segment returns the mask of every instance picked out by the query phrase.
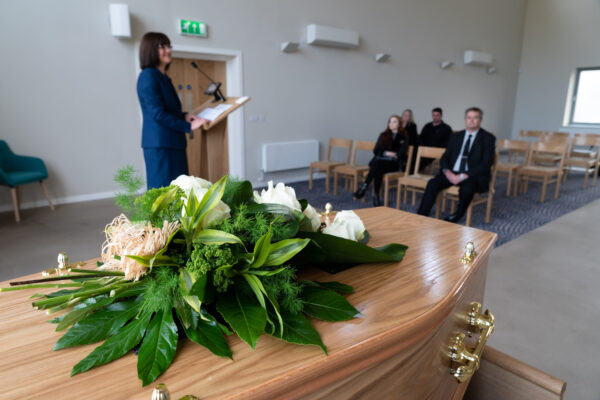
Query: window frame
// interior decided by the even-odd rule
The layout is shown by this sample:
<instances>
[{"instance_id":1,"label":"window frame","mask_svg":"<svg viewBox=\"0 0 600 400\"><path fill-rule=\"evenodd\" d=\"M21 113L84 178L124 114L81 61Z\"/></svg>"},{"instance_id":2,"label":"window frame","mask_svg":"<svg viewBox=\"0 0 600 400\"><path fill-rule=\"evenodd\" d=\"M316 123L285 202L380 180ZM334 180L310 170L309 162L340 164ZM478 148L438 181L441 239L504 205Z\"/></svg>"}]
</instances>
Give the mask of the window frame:
<instances>
[{"instance_id":1,"label":"window frame","mask_svg":"<svg viewBox=\"0 0 600 400\"><path fill-rule=\"evenodd\" d=\"M573 88L572 93L570 97L570 106L568 122L568 126L573 126L592 127L600 128L600 123L579 122L575 122L573 119L574 117L577 99L581 72L590 71L600 71L600 66L596 67L585 67L577 68L575 72L575 79Z\"/></svg>"}]
</instances>

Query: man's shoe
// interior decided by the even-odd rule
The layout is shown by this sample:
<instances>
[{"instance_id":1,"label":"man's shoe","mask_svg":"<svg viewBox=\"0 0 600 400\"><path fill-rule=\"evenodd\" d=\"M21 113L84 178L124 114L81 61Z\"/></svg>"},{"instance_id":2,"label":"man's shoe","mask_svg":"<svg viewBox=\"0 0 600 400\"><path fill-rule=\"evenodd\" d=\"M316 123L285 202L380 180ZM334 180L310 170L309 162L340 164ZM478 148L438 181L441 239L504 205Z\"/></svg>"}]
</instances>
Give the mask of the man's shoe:
<instances>
[{"instance_id":1,"label":"man's shoe","mask_svg":"<svg viewBox=\"0 0 600 400\"><path fill-rule=\"evenodd\" d=\"M373 205L374 207L378 207L382 205L378 192L373 195Z\"/></svg>"},{"instance_id":2,"label":"man's shoe","mask_svg":"<svg viewBox=\"0 0 600 400\"><path fill-rule=\"evenodd\" d=\"M450 215L443 219L445 221L453 223L458 223L458 222L462 217L463 216L456 213Z\"/></svg>"},{"instance_id":3,"label":"man's shoe","mask_svg":"<svg viewBox=\"0 0 600 400\"><path fill-rule=\"evenodd\" d=\"M364 197L365 194L368 187L368 184L366 183L362 183L359 187L358 189L353 195L355 199L359 199L363 197Z\"/></svg>"}]
</instances>

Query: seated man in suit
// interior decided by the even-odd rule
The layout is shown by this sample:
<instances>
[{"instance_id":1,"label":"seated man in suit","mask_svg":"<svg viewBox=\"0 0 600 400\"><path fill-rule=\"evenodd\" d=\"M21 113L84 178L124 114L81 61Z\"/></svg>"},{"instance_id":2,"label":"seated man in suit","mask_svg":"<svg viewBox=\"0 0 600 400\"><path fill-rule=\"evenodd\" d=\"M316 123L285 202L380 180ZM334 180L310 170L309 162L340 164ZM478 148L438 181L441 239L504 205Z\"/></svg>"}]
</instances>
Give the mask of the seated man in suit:
<instances>
[{"instance_id":1,"label":"seated man in suit","mask_svg":"<svg viewBox=\"0 0 600 400\"><path fill-rule=\"evenodd\" d=\"M465 121L466 129L452 135L445 151L440 160L440 174L429 180L417 214L428 216L435 202L439 192L453 185L459 185L459 201L456 213L449 216L444 220L451 222L458 222L464 215L475 193L483 193L488 191L491 170L495 155L495 137L480 127L483 113L479 108L473 107L466 110L465 115Z\"/></svg>"}]
</instances>

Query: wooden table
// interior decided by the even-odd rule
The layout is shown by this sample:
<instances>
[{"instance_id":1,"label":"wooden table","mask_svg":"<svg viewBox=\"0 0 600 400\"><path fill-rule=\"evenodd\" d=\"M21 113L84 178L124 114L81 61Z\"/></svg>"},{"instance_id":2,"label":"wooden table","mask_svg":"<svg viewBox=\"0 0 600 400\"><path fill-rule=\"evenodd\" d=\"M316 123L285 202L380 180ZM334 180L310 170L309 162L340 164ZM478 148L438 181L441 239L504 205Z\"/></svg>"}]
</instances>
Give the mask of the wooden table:
<instances>
[{"instance_id":1,"label":"wooden table","mask_svg":"<svg viewBox=\"0 0 600 400\"><path fill-rule=\"evenodd\" d=\"M288 344L266 335L261 336L255 351L236 337L227 337L235 360L218 358L205 349L187 340L181 340L173 365L156 381L166 384L174 400L191 393L203 399L246 398L258 399L295 398L347 399L352 398L461 398L464 388L449 374L449 361L445 350L452 332L458 328L459 314L465 311L471 301L482 301L487 260L496 240L495 234L387 208L357 210L371 235L369 245L375 247L394 242L406 244L409 248L403 261L396 263L362 265L333 275L314 269L303 271L300 277L324 281L336 280L354 286L356 292L346 297L364 316L347 322L313 322L329 352L328 357L317 347ZM97 398L150 400L153 385L142 387L136 371L136 355L130 354L116 361L70 378L70 369L97 345L91 345L52 352L52 347L60 337L44 312L33 309L28 298L36 291L4 292L0 296L0 376L3 383L0 398L92 399ZM472 264L464 265L459 261L469 240L474 242L478 255Z\"/></svg>"}]
</instances>

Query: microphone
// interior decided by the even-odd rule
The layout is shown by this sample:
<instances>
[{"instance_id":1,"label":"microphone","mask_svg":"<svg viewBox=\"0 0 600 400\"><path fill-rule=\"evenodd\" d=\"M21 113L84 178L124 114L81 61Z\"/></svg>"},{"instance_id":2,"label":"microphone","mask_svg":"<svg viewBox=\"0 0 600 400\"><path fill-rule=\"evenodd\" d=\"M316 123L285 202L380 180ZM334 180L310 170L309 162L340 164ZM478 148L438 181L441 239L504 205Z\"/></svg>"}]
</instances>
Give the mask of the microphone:
<instances>
[{"instance_id":1,"label":"microphone","mask_svg":"<svg viewBox=\"0 0 600 400\"><path fill-rule=\"evenodd\" d=\"M213 104L215 102L221 101L225 102L226 100L222 93L220 89L221 85L221 82L216 82L210 77L200 69L196 63L192 61L191 63L192 67L204 75L211 83L204 92L204 94L210 95L214 96Z\"/></svg>"}]
</instances>

